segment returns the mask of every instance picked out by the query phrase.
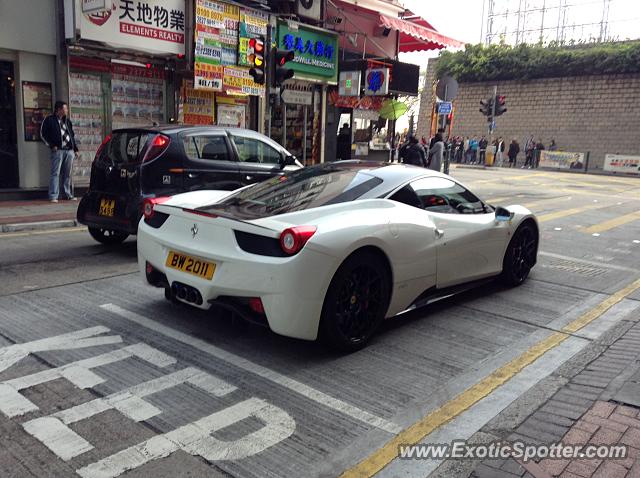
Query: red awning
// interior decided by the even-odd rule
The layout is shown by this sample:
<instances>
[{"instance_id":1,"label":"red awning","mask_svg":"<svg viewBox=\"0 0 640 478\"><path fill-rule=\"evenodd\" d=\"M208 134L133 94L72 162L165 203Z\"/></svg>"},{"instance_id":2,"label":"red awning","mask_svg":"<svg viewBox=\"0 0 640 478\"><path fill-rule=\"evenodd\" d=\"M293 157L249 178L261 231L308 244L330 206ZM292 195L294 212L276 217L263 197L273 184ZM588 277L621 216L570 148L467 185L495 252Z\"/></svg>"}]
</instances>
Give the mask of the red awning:
<instances>
[{"instance_id":1,"label":"red awning","mask_svg":"<svg viewBox=\"0 0 640 478\"><path fill-rule=\"evenodd\" d=\"M463 47L464 43L441 34L436 31L427 21L416 15L413 15L406 19L395 18L380 14L379 17L381 26L400 32L400 43L399 52L406 52L430 50L448 48L446 47L458 48Z\"/></svg>"}]
</instances>

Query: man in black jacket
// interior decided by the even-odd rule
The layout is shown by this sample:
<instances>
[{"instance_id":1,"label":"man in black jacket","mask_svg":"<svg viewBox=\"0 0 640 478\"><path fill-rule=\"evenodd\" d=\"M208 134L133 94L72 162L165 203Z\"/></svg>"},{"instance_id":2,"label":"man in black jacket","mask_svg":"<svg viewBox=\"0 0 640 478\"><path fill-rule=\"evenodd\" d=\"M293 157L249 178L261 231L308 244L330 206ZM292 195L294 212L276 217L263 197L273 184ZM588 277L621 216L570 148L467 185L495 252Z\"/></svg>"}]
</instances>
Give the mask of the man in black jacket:
<instances>
[{"instance_id":1,"label":"man in black jacket","mask_svg":"<svg viewBox=\"0 0 640 478\"><path fill-rule=\"evenodd\" d=\"M61 101L56 101L54 109L54 113L46 118L41 125L41 137L51 151L50 157L51 161L51 173L49 185L49 200L54 203L58 201L60 178L62 180L65 197L69 200L75 200L71 187L71 178L72 164L78 150L71 121L68 118L68 107L66 103Z\"/></svg>"}]
</instances>

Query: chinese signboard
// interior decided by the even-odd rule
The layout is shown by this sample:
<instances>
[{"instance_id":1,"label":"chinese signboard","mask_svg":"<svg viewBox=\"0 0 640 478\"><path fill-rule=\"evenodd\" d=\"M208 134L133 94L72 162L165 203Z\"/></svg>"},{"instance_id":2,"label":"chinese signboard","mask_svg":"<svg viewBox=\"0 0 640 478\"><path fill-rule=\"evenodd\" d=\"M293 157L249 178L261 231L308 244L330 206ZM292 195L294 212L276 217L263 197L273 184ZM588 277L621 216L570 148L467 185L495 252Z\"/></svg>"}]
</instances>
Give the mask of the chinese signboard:
<instances>
[{"instance_id":1,"label":"chinese signboard","mask_svg":"<svg viewBox=\"0 0 640 478\"><path fill-rule=\"evenodd\" d=\"M551 151L543 150L540 155L540 159L539 166L544 167L562 169L571 169L584 170L584 153L572 152Z\"/></svg>"},{"instance_id":2,"label":"chinese signboard","mask_svg":"<svg viewBox=\"0 0 640 478\"><path fill-rule=\"evenodd\" d=\"M338 84L338 35L332 32L299 25L295 29L284 23L278 23L278 48L282 50L295 50L295 59L286 66L294 70L296 79L306 79L321 80L331 84Z\"/></svg>"},{"instance_id":3,"label":"chinese signboard","mask_svg":"<svg viewBox=\"0 0 640 478\"><path fill-rule=\"evenodd\" d=\"M263 95L265 91L264 86L255 83L249 73L249 68L241 66L246 64L246 48L249 39L255 35L266 35L267 24L265 16L259 12L252 11L232 5L212 0L197 0L196 5L195 52L194 75L194 85L196 89L204 89L214 91L223 91L251 95ZM241 44L244 44L244 58Z\"/></svg>"},{"instance_id":4,"label":"chinese signboard","mask_svg":"<svg viewBox=\"0 0 640 478\"><path fill-rule=\"evenodd\" d=\"M368 69L365 76L366 80L365 91L365 95L386 95L389 91L389 68L376 68L374 69Z\"/></svg>"},{"instance_id":5,"label":"chinese signboard","mask_svg":"<svg viewBox=\"0 0 640 478\"><path fill-rule=\"evenodd\" d=\"M112 0L106 2L107 8L96 11L80 11L80 34L83 39L93 40L120 47L149 52L184 54L185 42L185 0Z\"/></svg>"},{"instance_id":6,"label":"chinese signboard","mask_svg":"<svg viewBox=\"0 0 640 478\"><path fill-rule=\"evenodd\" d=\"M635 156L615 154L605 154L604 170L618 173L622 173L640 175L640 156Z\"/></svg>"},{"instance_id":7,"label":"chinese signboard","mask_svg":"<svg viewBox=\"0 0 640 478\"><path fill-rule=\"evenodd\" d=\"M39 83L23 81L22 84L25 141L40 141L40 126L46 116L52 113L52 89L50 83Z\"/></svg>"}]
</instances>

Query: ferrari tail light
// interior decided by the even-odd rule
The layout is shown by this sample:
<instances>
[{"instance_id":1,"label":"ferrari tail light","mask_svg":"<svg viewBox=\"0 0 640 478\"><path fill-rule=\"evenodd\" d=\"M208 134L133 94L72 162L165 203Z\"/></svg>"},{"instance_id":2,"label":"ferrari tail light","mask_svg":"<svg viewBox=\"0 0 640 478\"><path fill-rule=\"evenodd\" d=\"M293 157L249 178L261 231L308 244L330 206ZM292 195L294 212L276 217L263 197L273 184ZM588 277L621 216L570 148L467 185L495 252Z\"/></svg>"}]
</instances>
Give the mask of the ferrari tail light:
<instances>
[{"instance_id":1,"label":"ferrari tail light","mask_svg":"<svg viewBox=\"0 0 640 478\"><path fill-rule=\"evenodd\" d=\"M280 236L280 244L283 251L290 255L294 255L302 249L306 243L315 233L317 229L316 226L297 226L295 227L289 228L283 231Z\"/></svg>"},{"instance_id":2,"label":"ferrari tail light","mask_svg":"<svg viewBox=\"0 0 640 478\"><path fill-rule=\"evenodd\" d=\"M102 152L105 147L109 142L111 139L111 134L108 134L103 140L96 152L94 159L94 161L97 161L100 157Z\"/></svg>"},{"instance_id":3,"label":"ferrari tail light","mask_svg":"<svg viewBox=\"0 0 640 478\"><path fill-rule=\"evenodd\" d=\"M155 159L163 153L169 146L171 140L168 136L161 134L157 134L153 139L144 156L141 162L148 162Z\"/></svg>"},{"instance_id":4,"label":"ferrari tail light","mask_svg":"<svg viewBox=\"0 0 640 478\"><path fill-rule=\"evenodd\" d=\"M168 201L171 197L156 197L154 198L146 198L143 203L143 213L145 220L149 220L153 217L154 213L154 208L156 204L160 204Z\"/></svg>"}]
</instances>

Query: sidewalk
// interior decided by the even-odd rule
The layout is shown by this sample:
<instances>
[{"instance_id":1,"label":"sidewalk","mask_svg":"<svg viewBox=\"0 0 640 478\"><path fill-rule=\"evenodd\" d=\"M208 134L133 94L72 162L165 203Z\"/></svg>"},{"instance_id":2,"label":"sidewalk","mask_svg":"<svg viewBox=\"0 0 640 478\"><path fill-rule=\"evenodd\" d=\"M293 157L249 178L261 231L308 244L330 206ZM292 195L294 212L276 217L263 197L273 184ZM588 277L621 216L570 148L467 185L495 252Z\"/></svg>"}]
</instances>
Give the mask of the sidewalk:
<instances>
[{"instance_id":1,"label":"sidewalk","mask_svg":"<svg viewBox=\"0 0 640 478\"><path fill-rule=\"evenodd\" d=\"M535 402L546 389L549 393L537 404L534 412L514 420L517 407L508 408L496 420L485 427L484 434L491 438L509 441L520 440L529 444L547 444L559 443L575 445L626 445L628 453L625 459L546 459L524 463L511 458L504 460L485 460L474 464L469 476L476 478L554 477L573 478L640 478L640 324L636 318L622 322L609 337L591 344L585 352L562 366L557 374L530 390L524 400ZM445 470L436 470L437 477Z\"/></svg>"},{"instance_id":2,"label":"sidewalk","mask_svg":"<svg viewBox=\"0 0 640 478\"><path fill-rule=\"evenodd\" d=\"M71 201L61 200L57 203L52 203L47 200L31 200L27 201L0 201L0 233L5 232L13 232L31 230L49 229L63 227L72 227L78 225L76 221L76 213L79 201Z\"/></svg>"}]
</instances>

